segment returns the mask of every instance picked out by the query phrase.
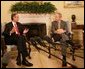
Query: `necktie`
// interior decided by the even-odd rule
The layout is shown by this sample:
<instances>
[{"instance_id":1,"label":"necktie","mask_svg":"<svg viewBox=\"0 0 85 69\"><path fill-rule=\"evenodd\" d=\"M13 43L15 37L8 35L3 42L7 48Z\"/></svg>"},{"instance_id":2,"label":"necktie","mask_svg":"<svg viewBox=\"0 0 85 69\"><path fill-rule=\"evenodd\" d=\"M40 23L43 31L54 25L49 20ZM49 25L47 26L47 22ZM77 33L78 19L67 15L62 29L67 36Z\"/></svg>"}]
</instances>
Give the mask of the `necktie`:
<instances>
[{"instance_id":1,"label":"necktie","mask_svg":"<svg viewBox=\"0 0 85 69\"><path fill-rule=\"evenodd\" d=\"M20 34L16 23L15 22L14 26L16 34Z\"/></svg>"},{"instance_id":2,"label":"necktie","mask_svg":"<svg viewBox=\"0 0 85 69\"><path fill-rule=\"evenodd\" d=\"M58 22L58 29L60 29L60 22Z\"/></svg>"}]
</instances>

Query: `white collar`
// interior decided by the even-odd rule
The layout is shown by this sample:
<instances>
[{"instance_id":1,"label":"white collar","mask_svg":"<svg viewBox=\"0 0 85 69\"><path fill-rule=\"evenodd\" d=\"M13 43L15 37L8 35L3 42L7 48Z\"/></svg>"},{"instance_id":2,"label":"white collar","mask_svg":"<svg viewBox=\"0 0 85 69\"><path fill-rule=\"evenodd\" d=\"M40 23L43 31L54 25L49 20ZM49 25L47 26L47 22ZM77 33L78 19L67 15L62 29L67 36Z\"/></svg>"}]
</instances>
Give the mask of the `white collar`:
<instances>
[{"instance_id":1,"label":"white collar","mask_svg":"<svg viewBox=\"0 0 85 69\"><path fill-rule=\"evenodd\" d=\"M12 21L13 26L17 23L13 21Z\"/></svg>"},{"instance_id":2,"label":"white collar","mask_svg":"<svg viewBox=\"0 0 85 69\"><path fill-rule=\"evenodd\" d=\"M57 22L60 23L61 23L61 19L60 21Z\"/></svg>"}]
</instances>

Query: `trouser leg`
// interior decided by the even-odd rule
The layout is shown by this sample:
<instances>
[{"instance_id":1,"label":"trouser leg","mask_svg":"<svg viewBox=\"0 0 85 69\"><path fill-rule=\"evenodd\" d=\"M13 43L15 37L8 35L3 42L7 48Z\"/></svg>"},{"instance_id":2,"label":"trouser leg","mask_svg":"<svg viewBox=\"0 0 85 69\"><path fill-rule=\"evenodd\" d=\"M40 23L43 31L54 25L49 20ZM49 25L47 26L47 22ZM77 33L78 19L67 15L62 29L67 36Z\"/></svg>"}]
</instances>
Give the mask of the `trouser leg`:
<instances>
[{"instance_id":1,"label":"trouser leg","mask_svg":"<svg viewBox=\"0 0 85 69\"><path fill-rule=\"evenodd\" d=\"M53 41L51 37L47 36L45 36L44 39L45 40L49 43L53 45L51 46L55 47L53 48L56 49L56 45ZM56 36L56 38L57 38L57 37Z\"/></svg>"},{"instance_id":2,"label":"trouser leg","mask_svg":"<svg viewBox=\"0 0 85 69\"><path fill-rule=\"evenodd\" d=\"M66 40L69 40L68 36L64 34L62 34L62 39L60 40L61 44L61 49L63 58L62 65L63 66L67 66L66 60L66 56L67 46Z\"/></svg>"},{"instance_id":3,"label":"trouser leg","mask_svg":"<svg viewBox=\"0 0 85 69\"><path fill-rule=\"evenodd\" d=\"M65 43L62 43L61 48L62 55L63 59L62 57L63 62L62 60L62 65L65 66L67 65L66 60L66 50L67 48Z\"/></svg>"},{"instance_id":4,"label":"trouser leg","mask_svg":"<svg viewBox=\"0 0 85 69\"><path fill-rule=\"evenodd\" d=\"M24 36L18 36L17 41L17 47L18 51L22 54L23 57L27 57L29 55L27 50L26 43Z\"/></svg>"},{"instance_id":5,"label":"trouser leg","mask_svg":"<svg viewBox=\"0 0 85 69\"><path fill-rule=\"evenodd\" d=\"M17 60L21 61L21 55L20 51L18 51L18 55L16 60L19 61Z\"/></svg>"}]
</instances>

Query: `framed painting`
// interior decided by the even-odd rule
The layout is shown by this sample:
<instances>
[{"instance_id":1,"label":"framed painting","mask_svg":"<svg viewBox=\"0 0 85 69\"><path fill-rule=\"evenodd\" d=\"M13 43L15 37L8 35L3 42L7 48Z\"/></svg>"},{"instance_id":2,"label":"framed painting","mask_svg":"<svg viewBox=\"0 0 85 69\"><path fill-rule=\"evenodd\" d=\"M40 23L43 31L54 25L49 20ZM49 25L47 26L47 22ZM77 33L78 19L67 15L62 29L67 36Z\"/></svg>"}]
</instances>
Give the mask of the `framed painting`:
<instances>
[{"instance_id":1,"label":"framed painting","mask_svg":"<svg viewBox=\"0 0 85 69\"><path fill-rule=\"evenodd\" d=\"M84 1L64 1L64 7L67 8L75 8L84 7Z\"/></svg>"}]
</instances>

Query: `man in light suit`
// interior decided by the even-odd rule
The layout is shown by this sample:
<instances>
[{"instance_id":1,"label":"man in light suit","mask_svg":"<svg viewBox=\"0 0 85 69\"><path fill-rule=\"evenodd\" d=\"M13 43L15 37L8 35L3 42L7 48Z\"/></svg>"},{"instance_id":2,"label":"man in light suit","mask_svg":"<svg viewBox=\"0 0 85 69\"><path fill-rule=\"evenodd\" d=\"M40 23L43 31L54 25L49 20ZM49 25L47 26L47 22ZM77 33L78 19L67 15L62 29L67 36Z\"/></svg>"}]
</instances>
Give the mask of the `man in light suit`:
<instances>
[{"instance_id":1,"label":"man in light suit","mask_svg":"<svg viewBox=\"0 0 85 69\"><path fill-rule=\"evenodd\" d=\"M51 36L54 40L54 42L59 41L60 41L62 45L61 44L62 51L63 61L62 62L62 66L66 66L67 65L66 60L66 53L67 43L69 43L73 48L74 44L72 41L72 40L69 39L69 31L67 25L67 23L66 22L62 20L62 14L61 13L57 13L55 17L55 21L52 22L51 32ZM53 44L52 39L50 37L46 36L44 39L48 41L48 43L49 43Z\"/></svg>"}]
</instances>

